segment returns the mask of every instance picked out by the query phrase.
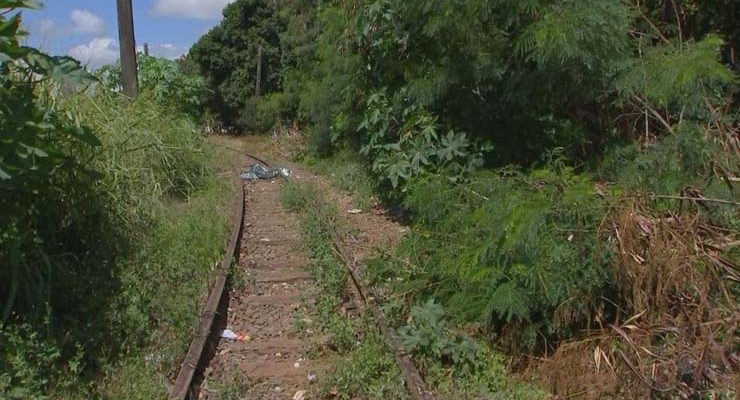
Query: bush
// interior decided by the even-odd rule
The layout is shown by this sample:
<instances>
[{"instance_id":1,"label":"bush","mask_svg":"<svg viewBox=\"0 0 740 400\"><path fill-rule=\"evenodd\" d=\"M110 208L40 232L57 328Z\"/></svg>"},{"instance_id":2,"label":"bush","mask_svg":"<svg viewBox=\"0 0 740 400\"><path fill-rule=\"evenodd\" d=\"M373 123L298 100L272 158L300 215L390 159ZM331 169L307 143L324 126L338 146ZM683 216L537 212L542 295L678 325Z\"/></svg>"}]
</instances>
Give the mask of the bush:
<instances>
[{"instance_id":1,"label":"bush","mask_svg":"<svg viewBox=\"0 0 740 400\"><path fill-rule=\"evenodd\" d=\"M170 60L139 54L137 55L139 88L140 92L154 100L161 105L170 108L175 112L187 114L195 118L203 117L203 107L206 101L208 93L204 79L197 75L186 72L179 62ZM112 66L106 66L97 71L96 75L100 78L101 84L109 90L117 92L121 92L121 68L120 63Z\"/></svg>"},{"instance_id":2,"label":"bush","mask_svg":"<svg viewBox=\"0 0 740 400\"><path fill-rule=\"evenodd\" d=\"M424 267L417 278L425 282L422 287L435 288L427 293L437 298L461 320L476 320L484 323L503 335L504 343L515 348L537 349L543 342L567 338L585 326L592 312L603 305L599 297L610 281L609 248L597 236L597 227L604 215L609 203L597 197L596 188L587 176L575 174L571 169L555 163L548 168L535 170L525 175L513 169L474 174L468 183L456 184L443 177L432 177L416 180L406 202L419 229L403 245L404 253Z\"/></svg>"}]
</instances>

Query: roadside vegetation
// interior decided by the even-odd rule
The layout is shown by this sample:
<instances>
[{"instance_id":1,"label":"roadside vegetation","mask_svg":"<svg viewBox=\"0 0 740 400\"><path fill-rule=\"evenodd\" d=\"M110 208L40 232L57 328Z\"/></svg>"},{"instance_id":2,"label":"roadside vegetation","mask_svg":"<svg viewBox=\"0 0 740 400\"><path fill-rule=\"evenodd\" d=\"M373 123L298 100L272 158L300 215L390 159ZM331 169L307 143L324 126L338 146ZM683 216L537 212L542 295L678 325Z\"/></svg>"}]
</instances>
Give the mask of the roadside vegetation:
<instances>
[{"instance_id":1,"label":"roadside vegetation","mask_svg":"<svg viewBox=\"0 0 740 400\"><path fill-rule=\"evenodd\" d=\"M401 399L408 398L397 364L377 324L369 313L352 318L339 312L343 305L350 300L347 267L337 253L334 243L343 237L347 229L336 208L313 183L287 182L283 190L282 199L287 208L299 214L305 243L310 255L313 274L322 290L317 305L317 320L323 333L328 334L328 348L336 354L338 366L322 384L322 392L325 397L335 397L343 399L366 398L370 399L383 398ZM381 305L391 313L398 336L406 350L417 356L432 388L443 398L486 398L494 395L502 399L528 399L545 398L544 394L535 389L508 379L503 358L481 343L448 325L448 318L442 306L431 301L426 304L412 309L408 321L398 308L401 304L390 302ZM397 274L385 272L375 274L396 279Z\"/></svg>"},{"instance_id":2,"label":"roadside vegetation","mask_svg":"<svg viewBox=\"0 0 740 400\"><path fill-rule=\"evenodd\" d=\"M553 395L599 397L611 395L636 398L734 397L737 372L738 258L738 81L736 52L740 36L732 19L739 7L731 1L469 1L380 0L337 2L239 0L226 7L223 23L197 42L190 55L214 90L206 104L232 126L293 136L296 125L305 132L307 151L300 156L360 198L370 198L367 188L413 226L412 233L379 267L391 279L383 285L398 298L399 319L420 320L436 314L454 329L463 328L504 352L513 371L536 377ZM264 90L257 97L253 61L259 45L268 52ZM224 58L237 56L249 61L227 69ZM424 366L423 351L416 349L417 363ZM428 380L435 381L435 370L425 368Z\"/></svg>"},{"instance_id":3,"label":"roadside vegetation","mask_svg":"<svg viewBox=\"0 0 740 400\"><path fill-rule=\"evenodd\" d=\"M188 344L216 263L220 258L230 222L233 189L229 180L218 177L213 151L200 133L188 104L174 104L172 98L190 101L179 93L161 94L162 78L182 73L177 68L161 76L148 70L155 64L169 64L152 59L142 64L142 95L133 101L102 82L111 82L116 78L109 74L102 78L86 71L73 59L50 56L21 45L20 15L5 13L0 16L0 128L3 137L0 143L0 306L0 399L92 398L162 398ZM36 2L0 0L0 9L21 9Z\"/></svg>"},{"instance_id":4,"label":"roadside vegetation","mask_svg":"<svg viewBox=\"0 0 740 400\"><path fill-rule=\"evenodd\" d=\"M397 249L388 249L363 268L398 335L426 379L441 397L534 398L542 393L507 376L513 372L561 398L733 398L737 396L740 259L740 142L738 1L729 0L524 0L399 0L293 1L235 0L225 7L223 21L199 40L184 59L176 62L141 56L141 96L132 100L121 95L116 65L91 74L76 61L23 46L19 11L37 5L33 0L0 0L0 26L0 397L12 399L163 398L184 353L228 231L232 188L220 172L229 157L217 154L199 132L199 123L219 125L233 131L266 133L281 141L306 144L292 154L352 193L363 210L380 202L412 229ZM336 311L346 296L346 274L330 243L341 219L318 189L289 183L283 197L286 206L300 214L314 271L325 295L317 306L339 365L324 393L329 397L401 397L399 376L371 321L340 318ZM255 66L262 53L259 94Z\"/></svg>"}]
</instances>

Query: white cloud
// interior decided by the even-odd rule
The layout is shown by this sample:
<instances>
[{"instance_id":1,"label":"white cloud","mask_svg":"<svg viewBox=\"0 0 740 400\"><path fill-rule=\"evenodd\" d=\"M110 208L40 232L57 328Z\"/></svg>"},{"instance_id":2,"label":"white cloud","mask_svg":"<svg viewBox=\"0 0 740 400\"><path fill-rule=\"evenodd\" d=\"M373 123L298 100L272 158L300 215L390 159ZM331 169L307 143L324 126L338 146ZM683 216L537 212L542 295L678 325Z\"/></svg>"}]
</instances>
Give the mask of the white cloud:
<instances>
[{"instance_id":1,"label":"white cloud","mask_svg":"<svg viewBox=\"0 0 740 400\"><path fill-rule=\"evenodd\" d=\"M105 30L105 23L100 17L86 10L73 10L70 15L73 25L72 29L74 33L102 34Z\"/></svg>"},{"instance_id":2,"label":"white cloud","mask_svg":"<svg viewBox=\"0 0 740 400\"><path fill-rule=\"evenodd\" d=\"M40 21L39 28L39 34L43 36L45 36L54 32L56 26L54 22L54 21L48 19L44 19Z\"/></svg>"},{"instance_id":3,"label":"white cloud","mask_svg":"<svg viewBox=\"0 0 740 400\"><path fill-rule=\"evenodd\" d=\"M213 19L219 17L223 8L234 0L156 0L151 11L155 16L170 16L184 18L207 19Z\"/></svg>"},{"instance_id":4,"label":"white cloud","mask_svg":"<svg viewBox=\"0 0 740 400\"><path fill-rule=\"evenodd\" d=\"M89 67L94 69L106 65L113 64L119 59L119 48L116 40L108 37L93 38L89 44L83 44L73 47L68 51L68 55L78 60Z\"/></svg>"},{"instance_id":5,"label":"white cloud","mask_svg":"<svg viewBox=\"0 0 740 400\"><path fill-rule=\"evenodd\" d=\"M149 51L150 55L157 57L173 60L177 59L184 55L188 50L188 48L184 46L166 43L161 44L149 44ZM144 50L143 46L137 46L137 52L143 52Z\"/></svg>"}]
</instances>

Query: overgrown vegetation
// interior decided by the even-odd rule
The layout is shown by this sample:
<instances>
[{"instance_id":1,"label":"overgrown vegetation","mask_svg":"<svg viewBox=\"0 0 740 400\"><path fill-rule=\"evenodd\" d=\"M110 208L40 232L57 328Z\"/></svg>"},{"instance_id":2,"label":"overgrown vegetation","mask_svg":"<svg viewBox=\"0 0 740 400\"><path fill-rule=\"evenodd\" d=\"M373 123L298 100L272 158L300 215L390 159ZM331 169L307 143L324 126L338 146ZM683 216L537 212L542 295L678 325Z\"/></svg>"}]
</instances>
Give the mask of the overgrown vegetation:
<instances>
[{"instance_id":1,"label":"overgrown vegetation","mask_svg":"<svg viewBox=\"0 0 740 400\"><path fill-rule=\"evenodd\" d=\"M197 74L189 73L187 62L183 60L174 61L141 54L137 54L139 90L149 96L162 106L170 109L174 112L187 114L192 118L200 119L204 117L204 108L208 95L205 80ZM110 91L117 92L122 91L121 78L121 64L104 66L95 72L100 80L100 84Z\"/></svg>"},{"instance_id":2,"label":"overgrown vegetation","mask_svg":"<svg viewBox=\"0 0 740 400\"><path fill-rule=\"evenodd\" d=\"M434 298L461 324L480 323L479 333L507 349L520 368L536 369L522 354L551 355L559 378L544 372L544 379L556 394L573 395L582 382L574 376L612 376L614 384L589 395L674 396L732 396L732 376L738 372L733 345L725 340L736 330L737 300L738 179L737 30L726 18L740 11L735 3L682 0L647 1L482 1L364 0L325 2L297 1L278 4L244 0L234 3L255 6L282 22L277 37L282 58L268 67L282 78L258 107L269 108L275 125L303 124L313 158L330 156L351 151L374 181L371 185L391 206L404 205L416 228L400 249L398 269L411 271L400 290L412 304ZM234 17L227 13L222 27L232 26ZM207 61L199 63L206 75L212 72ZM700 327L724 321L711 332ZM640 269L660 272L647 277ZM251 66L239 73L255 75ZM577 358L579 348L589 361ZM236 46L223 41L224 50Z\"/></svg>"},{"instance_id":3,"label":"overgrown vegetation","mask_svg":"<svg viewBox=\"0 0 740 400\"><path fill-rule=\"evenodd\" d=\"M507 351L513 367L537 375L556 396L671 398L731 397L736 396L739 232L737 184L740 172L737 1L724 0L579 1L573 0L404 0L294 1L236 0L225 9L223 22L200 40L182 63L142 57L142 98L133 101L118 97L115 67L94 78L70 58L50 56L20 45L19 15L0 13L0 258L7 267L0 270L2 325L0 332L0 395L11 398L86 397L159 397L187 334L209 268L217 258L224 221L211 205L226 188L216 184L209 157L191 119L205 110L228 126L259 131L305 128L311 158L335 157L333 163L318 161L345 189L372 188L387 204L409 216L414 229L395 255L367 269L371 277L388 279L383 288L403 300L386 302L404 342L431 383L449 395L493 396L503 392L503 362L487 349L493 344ZM346 369L373 382L364 386L347 374L334 377L344 396L394 396L398 382L384 372L389 360L371 334L357 346L357 330L334 312L344 299L346 276L329 243L337 219L315 189L288 187L284 201L302 214L316 273L328 295L319 303L336 350L347 352ZM29 0L0 0L0 10L36 5ZM358 359L370 353L375 358L360 366ZM203 78L185 74L195 65ZM103 385L92 383L103 374L108 377Z\"/></svg>"},{"instance_id":4,"label":"overgrown vegetation","mask_svg":"<svg viewBox=\"0 0 740 400\"><path fill-rule=\"evenodd\" d=\"M165 104L154 88L133 101L110 91L71 58L49 56L19 44L21 14L4 12L0 17L0 122L3 138L0 142L0 294L3 313L0 329L0 397L11 399L85 398L157 398L165 395L169 379L189 341L200 302L227 232L231 188L217 179L208 149L193 122L173 103ZM34 6L32 1L0 1L0 10Z\"/></svg>"},{"instance_id":5,"label":"overgrown vegetation","mask_svg":"<svg viewBox=\"0 0 740 400\"><path fill-rule=\"evenodd\" d=\"M284 204L290 209L300 214L304 238L312 259L312 271L322 291L317 304L318 319L322 329L329 335L329 347L340 355L338 366L322 385L322 393L344 399L357 398L407 398L407 394L393 356L377 326L369 315L354 319L342 317L338 311L348 299L348 273L332 244L343 235L340 218L334 205L329 202L313 183L286 183L282 195ZM507 379L503 361L490 350L467 335L448 327L446 313L440 305L430 301L426 305L412 308L408 322L400 318L396 322L399 326L398 337L405 349L417 356L430 384L442 395L449 398L470 397L476 398L493 396L510 399L530 399L542 397L541 392ZM391 267L383 263L384 268Z\"/></svg>"},{"instance_id":6,"label":"overgrown vegetation","mask_svg":"<svg viewBox=\"0 0 740 400\"><path fill-rule=\"evenodd\" d=\"M349 278L348 271L334 249L334 243L342 230L335 206L328 201L315 185L308 183L287 182L281 195L284 204L289 210L299 213L305 246L309 253L311 261L311 270L322 292L316 304L317 320L323 332L328 335L328 347L336 353L344 367L336 368L334 373L322 383L321 393L326 396L331 394L342 399L387 397L396 398L405 398L405 392L398 367L376 328L368 319L354 319L340 315L339 310L349 298L347 283Z\"/></svg>"}]
</instances>

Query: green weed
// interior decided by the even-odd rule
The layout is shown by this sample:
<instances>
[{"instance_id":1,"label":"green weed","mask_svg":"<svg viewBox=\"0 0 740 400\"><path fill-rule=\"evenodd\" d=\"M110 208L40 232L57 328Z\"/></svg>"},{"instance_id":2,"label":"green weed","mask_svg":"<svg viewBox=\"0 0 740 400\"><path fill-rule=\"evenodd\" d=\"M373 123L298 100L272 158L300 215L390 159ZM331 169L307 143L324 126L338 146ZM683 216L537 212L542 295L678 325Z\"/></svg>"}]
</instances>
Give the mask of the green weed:
<instances>
[{"instance_id":1,"label":"green weed","mask_svg":"<svg viewBox=\"0 0 740 400\"><path fill-rule=\"evenodd\" d=\"M383 337L376 330L371 324L364 327L369 333L365 335L359 345L351 352L339 360L334 373L321 383L320 392L324 398L333 396L340 399L353 399L357 398L374 399L405 399L409 398L403 383L402 376L393 356L389 351Z\"/></svg>"},{"instance_id":2,"label":"green weed","mask_svg":"<svg viewBox=\"0 0 740 400\"><path fill-rule=\"evenodd\" d=\"M332 349L342 352L350 350L356 344L356 336L351 320L340 317L337 313L347 295L346 288L349 276L346 268L336 253L333 245L335 236L341 228L338 223L336 208L327 202L315 185L289 182L284 186L281 196L283 202L288 209L299 213L305 247L309 254L311 261L311 270L321 290L321 296L316 303L317 317L322 329L329 334L330 340L329 344Z\"/></svg>"},{"instance_id":3,"label":"green weed","mask_svg":"<svg viewBox=\"0 0 740 400\"><path fill-rule=\"evenodd\" d=\"M326 158L314 158L310 157L302 161L318 173L329 178L334 186L351 194L356 207L365 210L371 209L376 201L375 189L376 190L375 180L367 171L367 166L359 159L357 154L346 149Z\"/></svg>"},{"instance_id":4,"label":"green weed","mask_svg":"<svg viewBox=\"0 0 740 400\"><path fill-rule=\"evenodd\" d=\"M233 372L226 378L225 382L211 389L217 393L217 399L222 400L243 400L253 398L250 394L250 390L252 385L249 380L245 380L244 376L237 372Z\"/></svg>"},{"instance_id":5,"label":"green weed","mask_svg":"<svg viewBox=\"0 0 740 400\"><path fill-rule=\"evenodd\" d=\"M399 372L393 358L377 332L377 327L365 319L356 320L340 316L338 311L347 295L348 273L345 266L333 247L334 238L345 228L340 223L336 209L314 185L290 182L285 185L282 194L283 202L287 208L300 213L304 241L311 258L312 271L321 290L322 295L316 304L317 319L320 328L329 334L329 347L340 355L340 366L322 384L321 390L324 396L334 392L337 397L345 399L359 397L374 398L406 398Z\"/></svg>"},{"instance_id":6,"label":"green weed","mask_svg":"<svg viewBox=\"0 0 740 400\"><path fill-rule=\"evenodd\" d=\"M535 387L526 385L508 378L504 359L465 333L455 330L450 324L444 308L432 299L421 305L415 306L411 309L407 324L398 328L398 337L406 351L413 354L425 376L426 382L446 398L489 398L512 399L546 399L546 395Z\"/></svg>"},{"instance_id":7,"label":"green weed","mask_svg":"<svg viewBox=\"0 0 740 400\"><path fill-rule=\"evenodd\" d=\"M155 398L164 396L168 382L188 344L216 263L220 259L231 213L232 191L229 182L220 181L208 159L210 150L199 135L194 124L186 117L167 115L160 106L145 96L129 101L100 90L94 97L83 94L64 100L61 105L96 134L102 145L93 153L77 155L95 175L82 187L64 186L62 200L76 196L77 200L66 205L49 207L51 198L40 196L35 199L56 214L43 224L54 222L56 231L38 230L41 237L51 231L55 234L47 239L19 243L23 263L43 263L49 286L43 299L34 306L44 312L28 313L19 306L7 326L0 328L0 335L14 335L17 348L27 355L27 361L16 357L17 362L2 363L0 374L4 393L22 393L25 398L84 398L95 395L117 398ZM33 350L40 342L47 349L44 361L33 361ZM12 332L26 320L31 327L22 337ZM11 349L3 348L0 357L13 357ZM10 248L4 238L2 252Z\"/></svg>"}]
</instances>

